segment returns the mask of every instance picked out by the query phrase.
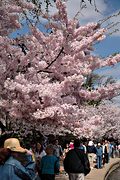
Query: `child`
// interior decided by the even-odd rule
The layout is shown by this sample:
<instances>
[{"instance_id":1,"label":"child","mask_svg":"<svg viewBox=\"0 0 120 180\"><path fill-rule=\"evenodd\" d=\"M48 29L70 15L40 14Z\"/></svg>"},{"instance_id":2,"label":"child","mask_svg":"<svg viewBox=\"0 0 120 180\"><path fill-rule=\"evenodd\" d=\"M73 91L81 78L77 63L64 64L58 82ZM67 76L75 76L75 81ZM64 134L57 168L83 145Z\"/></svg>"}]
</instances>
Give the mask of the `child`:
<instances>
[{"instance_id":1,"label":"child","mask_svg":"<svg viewBox=\"0 0 120 180\"><path fill-rule=\"evenodd\" d=\"M57 174L59 172L60 166L59 162L56 156L53 155L53 151L54 149L52 144L49 144L46 149L46 153L47 155L43 157L42 157L40 166L41 176L41 180L55 180L55 174Z\"/></svg>"}]
</instances>

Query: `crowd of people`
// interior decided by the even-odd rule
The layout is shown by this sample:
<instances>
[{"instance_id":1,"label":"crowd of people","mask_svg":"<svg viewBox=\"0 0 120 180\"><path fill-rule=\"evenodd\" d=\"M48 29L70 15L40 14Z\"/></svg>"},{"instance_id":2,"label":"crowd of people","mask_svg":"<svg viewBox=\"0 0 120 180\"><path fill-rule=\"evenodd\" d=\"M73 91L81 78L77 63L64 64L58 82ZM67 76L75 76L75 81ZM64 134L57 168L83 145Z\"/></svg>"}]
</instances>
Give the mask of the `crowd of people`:
<instances>
[{"instance_id":1,"label":"crowd of people","mask_svg":"<svg viewBox=\"0 0 120 180\"><path fill-rule=\"evenodd\" d=\"M49 144L45 147L40 143L33 144L29 150L25 148L21 147L19 140L16 138L8 138L10 139L6 139L4 143L4 147L0 148L0 178L1 176L3 180L54 180L55 178L55 174L58 174L60 169L60 157L62 154L62 147L58 144L58 140L54 140L53 144Z\"/></svg>"},{"instance_id":2,"label":"crowd of people","mask_svg":"<svg viewBox=\"0 0 120 180\"><path fill-rule=\"evenodd\" d=\"M55 175L60 173L60 164L62 164L66 173L68 174L69 180L84 180L84 177L89 173L92 168L103 168L106 163L109 163L110 159L116 157L120 157L120 144L118 147L114 142L110 142L106 140L100 143L101 142L95 143L91 140L84 143L78 139L72 140L71 142L67 143L65 149L60 145L58 139L56 139L51 143L50 143L45 146L39 142L32 144L29 150L21 146L19 140L16 138L10 138L5 140L4 147L0 148L0 174L3 180L55 180Z\"/></svg>"},{"instance_id":3,"label":"crowd of people","mask_svg":"<svg viewBox=\"0 0 120 180\"><path fill-rule=\"evenodd\" d=\"M91 140L89 141L87 141L83 143L81 140L79 148L80 149L86 154L87 154L88 158L90 163L91 169L94 168L103 168L105 164L110 162L110 158L120 157L120 145L118 145L114 142L111 142L107 140L103 140L105 141L95 143ZM64 156L69 150L74 148L74 145L72 141L68 144L66 144L66 148L64 150Z\"/></svg>"},{"instance_id":4,"label":"crowd of people","mask_svg":"<svg viewBox=\"0 0 120 180\"><path fill-rule=\"evenodd\" d=\"M93 163L97 162L96 163L95 167L99 169L99 168L103 168L106 163L108 164L110 162L110 158L112 158L119 157L120 155L120 153L119 146L115 145L117 144L113 142L109 142L108 140L105 140L100 143L101 142L99 142L95 144L94 145L93 141L89 141L88 145L86 146L89 159L91 164L95 164ZM91 165L91 169L92 168L94 167Z\"/></svg>"}]
</instances>

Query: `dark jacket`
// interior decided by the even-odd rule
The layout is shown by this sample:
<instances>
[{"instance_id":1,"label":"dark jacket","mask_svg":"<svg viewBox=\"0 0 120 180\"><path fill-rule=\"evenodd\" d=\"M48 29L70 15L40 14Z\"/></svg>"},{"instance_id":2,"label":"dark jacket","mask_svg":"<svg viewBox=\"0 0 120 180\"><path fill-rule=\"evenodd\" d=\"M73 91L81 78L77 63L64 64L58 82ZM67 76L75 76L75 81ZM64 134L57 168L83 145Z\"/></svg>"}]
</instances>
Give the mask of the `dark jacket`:
<instances>
[{"instance_id":1,"label":"dark jacket","mask_svg":"<svg viewBox=\"0 0 120 180\"><path fill-rule=\"evenodd\" d=\"M96 149L94 145L92 146L87 146L87 153L95 153L96 155Z\"/></svg>"},{"instance_id":2,"label":"dark jacket","mask_svg":"<svg viewBox=\"0 0 120 180\"><path fill-rule=\"evenodd\" d=\"M70 150L66 155L66 156L63 163L64 163L64 168L67 173L84 173L86 176L90 171L90 165L87 155L82 151L78 148L77 148Z\"/></svg>"}]
</instances>

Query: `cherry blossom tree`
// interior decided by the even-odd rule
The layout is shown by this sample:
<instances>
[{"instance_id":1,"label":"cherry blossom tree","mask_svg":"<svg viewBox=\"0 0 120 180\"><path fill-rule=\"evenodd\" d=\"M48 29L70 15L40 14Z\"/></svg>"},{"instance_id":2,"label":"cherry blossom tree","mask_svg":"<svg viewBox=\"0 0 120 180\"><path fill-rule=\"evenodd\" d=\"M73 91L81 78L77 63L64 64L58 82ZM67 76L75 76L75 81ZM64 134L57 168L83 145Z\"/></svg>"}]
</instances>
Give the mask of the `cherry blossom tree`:
<instances>
[{"instance_id":1,"label":"cherry blossom tree","mask_svg":"<svg viewBox=\"0 0 120 180\"><path fill-rule=\"evenodd\" d=\"M103 122L97 131L95 132L96 136L96 137L100 137L104 136L108 138L112 138L117 139L120 141L120 136L119 138L120 130L120 108L119 106L112 103L107 103L109 104L101 104L97 109L98 113L101 117L102 118L102 122Z\"/></svg>"},{"instance_id":2,"label":"cherry blossom tree","mask_svg":"<svg viewBox=\"0 0 120 180\"><path fill-rule=\"evenodd\" d=\"M97 128L97 125L101 125L102 121L101 116L96 115L90 116L90 113L86 114L86 109L89 101L101 101L105 99L109 99L119 94L120 84L118 83L110 84L92 89L85 86L87 76L97 69L108 66L112 66L120 61L120 53L103 59L92 54L93 47L94 43L98 42L105 38L106 29L100 27L100 25L96 23L89 23L85 26L81 26L76 18L69 20L67 14L65 3L60 0L56 0L56 4L57 12L53 15L49 15L44 12L41 16L46 20L45 27L47 32L41 32L34 22L29 20L29 12L35 8L35 5L22 0L5 0L0 2L0 24L1 22L0 32L0 107L2 111L6 111L15 123L16 119L22 122L24 121L40 128L41 132L45 134L52 132L56 134L63 133L66 131L71 131L75 134L79 134L80 130L84 134L93 135L92 131ZM14 38L10 38L10 33L21 27L21 16L26 18L29 25L30 32L22 37ZM89 129L91 125L92 130Z\"/></svg>"}]
</instances>

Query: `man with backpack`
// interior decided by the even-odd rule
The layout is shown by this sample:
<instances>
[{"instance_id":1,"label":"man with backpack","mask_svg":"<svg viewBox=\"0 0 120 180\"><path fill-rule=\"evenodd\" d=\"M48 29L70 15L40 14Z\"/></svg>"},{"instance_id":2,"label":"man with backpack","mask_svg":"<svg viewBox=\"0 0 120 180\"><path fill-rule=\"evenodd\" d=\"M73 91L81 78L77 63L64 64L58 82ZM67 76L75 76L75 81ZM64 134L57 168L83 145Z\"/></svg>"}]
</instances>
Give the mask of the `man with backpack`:
<instances>
[{"instance_id":1,"label":"man with backpack","mask_svg":"<svg viewBox=\"0 0 120 180\"><path fill-rule=\"evenodd\" d=\"M79 139L75 139L74 142L74 149L71 150L67 153L63 163L64 163L64 168L67 173L68 173L69 179L70 180L82 180L86 179L84 178L90 171L90 165L87 155L78 147L80 147L80 143Z\"/></svg>"}]
</instances>

